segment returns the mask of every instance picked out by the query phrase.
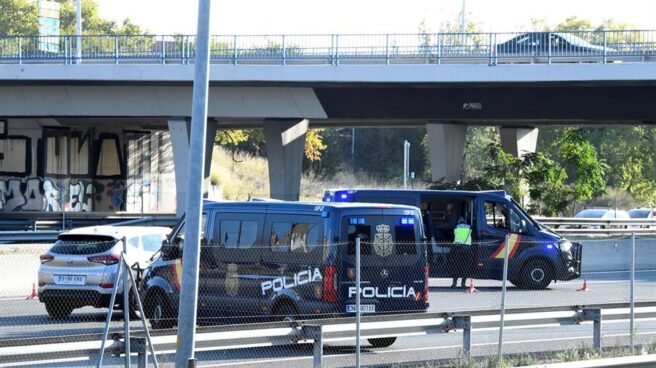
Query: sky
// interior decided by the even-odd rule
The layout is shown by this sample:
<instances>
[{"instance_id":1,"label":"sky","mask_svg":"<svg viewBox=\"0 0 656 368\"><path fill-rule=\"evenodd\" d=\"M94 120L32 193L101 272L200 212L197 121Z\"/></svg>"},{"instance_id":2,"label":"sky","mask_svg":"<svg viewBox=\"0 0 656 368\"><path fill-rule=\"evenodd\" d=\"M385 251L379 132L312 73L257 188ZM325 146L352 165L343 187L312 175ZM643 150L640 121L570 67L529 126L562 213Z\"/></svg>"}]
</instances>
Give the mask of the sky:
<instances>
[{"instance_id":1,"label":"sky","mask_svg":"<svg viewBox=\"0 0 656 368\"><path fill-rule=\"evenodd\" d=\"M444 22L457 22L464 0L333 0L327 1L305 0L212 0L211 34L280 34L373 33L417 33L419 25L424 19L429 31L437 31ZM556 24L573 15L590 20L595 25L609 18L634 25L639 29L656 29L656 1L652 0L465 0L467 19L478 23L483 32L497 32L527 30L530 26L532 18L544 18L548 24ZM156 34L195 34L198 0L97 0L101 16L119 21L127 17L137 24Z\"/></svg>"}]
</instances>

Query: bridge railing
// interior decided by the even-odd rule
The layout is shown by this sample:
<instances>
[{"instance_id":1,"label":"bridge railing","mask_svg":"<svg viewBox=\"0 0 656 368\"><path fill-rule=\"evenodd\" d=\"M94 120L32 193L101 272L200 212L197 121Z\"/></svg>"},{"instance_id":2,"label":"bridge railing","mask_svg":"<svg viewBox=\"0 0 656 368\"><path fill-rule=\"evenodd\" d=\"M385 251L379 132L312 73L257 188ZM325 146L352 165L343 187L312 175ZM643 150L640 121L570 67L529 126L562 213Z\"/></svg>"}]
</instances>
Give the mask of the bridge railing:
<instances>
[{"instance_id":1,"label":"bridge railing","mask_svg":"<svg viewBox=\"0 0 656 368\"><path fill-rule=\"evenodd\" d=\"M403 64L482 63L493 65L504 63L532 63L652 61L656 58L656 30L622 30L617 31L536 32L476 33L367 34L313 35L217 35L211 37L211 60L215 63L246 64ZM196 40L194 35L81 35L81 50L77 49L77 35L61 36L0 36L0 63L159 63L171 63L186 64L194 61Z\"/></svg>"}]
</instances>

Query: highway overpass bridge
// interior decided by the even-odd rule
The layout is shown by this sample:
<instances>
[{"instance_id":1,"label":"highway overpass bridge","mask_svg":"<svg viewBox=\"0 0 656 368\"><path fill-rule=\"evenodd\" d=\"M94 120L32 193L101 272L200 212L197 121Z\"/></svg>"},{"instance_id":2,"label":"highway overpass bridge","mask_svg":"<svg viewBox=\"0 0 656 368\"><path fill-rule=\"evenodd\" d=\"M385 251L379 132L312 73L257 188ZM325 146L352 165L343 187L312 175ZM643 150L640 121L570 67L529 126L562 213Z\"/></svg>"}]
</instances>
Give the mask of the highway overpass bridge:
<instances>
[{"instance_id":1,"label":"highway overpass bridge","mask_svg":"<svg viewBox=\"0 0 656 368\"><path fill-rule=\"evenodd\" d=\"M213 138L216 129L263 128L267 144L272 198L298 199L304 141L308 127L386 127L425 126L428 130L433 179L459 180L467 125L498 125L505 150L517 155L535 150L538 128L543 125L566 124L596 125L649 124L656 122L656 66L651 32L645 30L631 48L606 42L603 51L519 52L507 56L491 52L497 43L460 49L446 53L444 47L427 53L417 45L417 52L390 53L389 36L385 50L354 51L342 43L341 55L333 35L331 49L317 57L316 47L288 49L282 46L266 51L233 47L232 53L213 55L210 76L208 137ZM70 46L60 54L24 53L22 41L18 56L0 47L0 205L4 211L27 210L59 210L106 211L173 210L175 199L161 197L167 187L184 200L193 66L188 45L174 48L164 36L142 55L121 51L117 37L114 52L72 52ZM608 34L603 38L616 40L617 34Z\"/></svg>"}]
</instances>

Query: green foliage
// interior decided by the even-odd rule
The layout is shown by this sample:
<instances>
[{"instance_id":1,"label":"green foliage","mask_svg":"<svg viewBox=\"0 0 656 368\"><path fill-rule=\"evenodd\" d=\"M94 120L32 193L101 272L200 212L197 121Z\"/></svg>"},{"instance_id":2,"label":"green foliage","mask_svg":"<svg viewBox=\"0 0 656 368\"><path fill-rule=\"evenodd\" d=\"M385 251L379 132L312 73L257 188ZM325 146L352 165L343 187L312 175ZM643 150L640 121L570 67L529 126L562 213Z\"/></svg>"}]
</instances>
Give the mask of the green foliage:
<instances>
[{"instance_id":1,"label":"green foliage","mask_svg":"<svg viewBox=\"0 0 656 368\"><path fill-rule=\"evenodd\" d=\"M604 166L598 159L596 150L590 142L585 138L581 129L571 128L566 128L559 143L560 149L559 156L569 173L572 173L576 180L573 184L574 199L579 200L586 200L604 193L606 183L604 180Z\"/></svg>"},{"instance_id":2,"label":"green foliage","mask_svg":"<svg viewBox=\"0 0 656 368\"><path fill-rule=\"evenodd\" d=\"M0 0L0 35L19 35L26 34L33 35L38 33L38 15L37 2L32 2L25 0Z\"/></svg>"}]
</instances>

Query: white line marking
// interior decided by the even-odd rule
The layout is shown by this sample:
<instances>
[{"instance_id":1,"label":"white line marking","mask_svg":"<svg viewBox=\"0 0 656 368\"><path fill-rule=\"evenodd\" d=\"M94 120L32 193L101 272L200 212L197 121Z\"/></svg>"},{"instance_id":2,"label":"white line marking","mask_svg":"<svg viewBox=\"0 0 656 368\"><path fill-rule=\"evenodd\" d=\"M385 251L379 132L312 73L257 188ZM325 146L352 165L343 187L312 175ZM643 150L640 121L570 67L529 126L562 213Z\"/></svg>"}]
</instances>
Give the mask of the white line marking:
<instances>
[{"instance_id":1,"label":"white line marking","mask_svg":"<svg viewBox=\"0 0 656 368\"><path fill-rule=\"evenodd\" d=\"M8 297L4 298L0 298L0 302L3 301L10 301L23 300L27 300L26 297Z\"/></svg>"}]
</instances>

